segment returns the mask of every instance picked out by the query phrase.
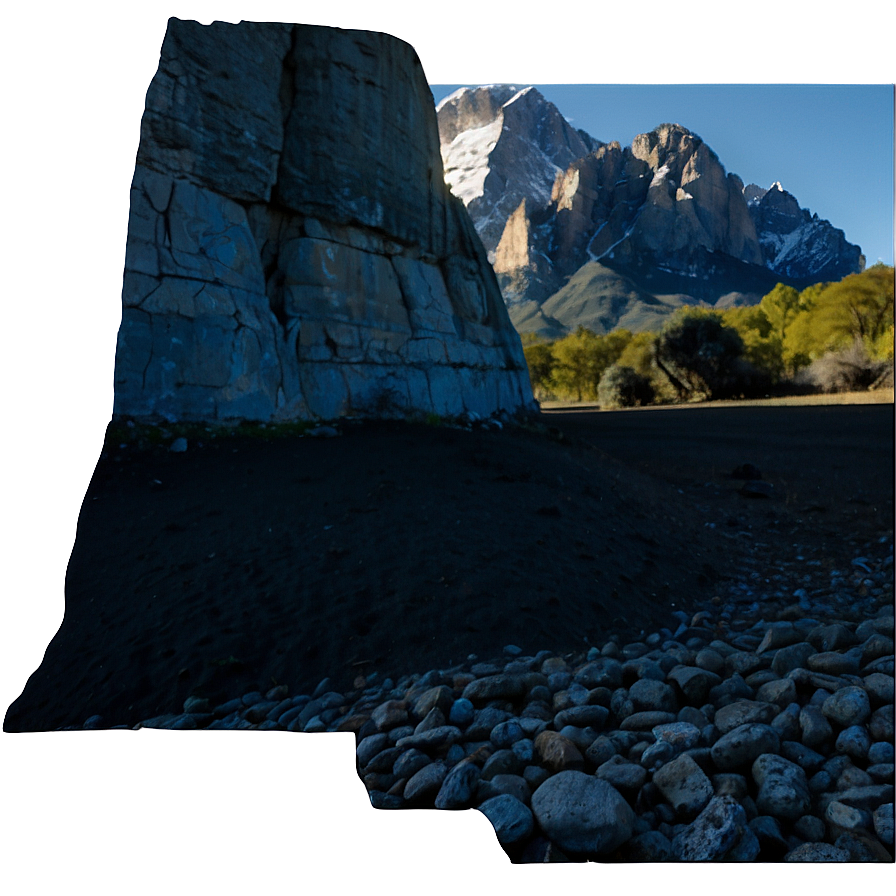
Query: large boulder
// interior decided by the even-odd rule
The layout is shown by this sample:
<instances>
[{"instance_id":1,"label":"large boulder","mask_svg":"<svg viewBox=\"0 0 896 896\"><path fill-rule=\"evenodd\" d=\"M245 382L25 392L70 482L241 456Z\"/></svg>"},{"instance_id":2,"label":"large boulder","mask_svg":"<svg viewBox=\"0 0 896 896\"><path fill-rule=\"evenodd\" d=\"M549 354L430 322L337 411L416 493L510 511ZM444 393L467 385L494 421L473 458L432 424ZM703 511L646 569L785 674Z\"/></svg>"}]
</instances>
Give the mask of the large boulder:
<instances>
[{"instance_id":1,"label":"large boulder","mask_svg":"<svg viewBox=\"0 0 896 896\"><path fill-rule=\"evenodd\" d=\"M346 414L387 416L413 409L445 415L513 411L532 403L520 342L510 322L494 275L466 211L444 184L436 118L423 70L411 46L388 35L302 25L215 22L210 26L170 19L158 71L148 91L133 182L115 376L115 415L185 420L330 418Z\"/></svg>"}]
</instances>

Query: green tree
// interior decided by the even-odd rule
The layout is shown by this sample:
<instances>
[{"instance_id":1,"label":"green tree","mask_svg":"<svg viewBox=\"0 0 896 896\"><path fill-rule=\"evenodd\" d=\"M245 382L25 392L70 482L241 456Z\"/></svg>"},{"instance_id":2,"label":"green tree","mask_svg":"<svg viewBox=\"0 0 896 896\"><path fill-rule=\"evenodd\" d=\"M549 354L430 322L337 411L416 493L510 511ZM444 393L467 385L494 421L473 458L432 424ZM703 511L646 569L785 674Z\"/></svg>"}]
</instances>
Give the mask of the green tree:
<instances>
[{"instance_id":1,"label":"green tree","mask_svg":"<svg viewBox=\"0 0 896 896\"><path fill-rule=\"evenodd\" d=\"M891 343L888 336L893 326L894 290L894 268L878 264L861 273L850 275L837 282L824 285L822 289L813 291L811 297L801 298L802 308L787 329L784 342L785 358L795 367L801 367L831 352L843 351L853 344L860 344L870 359L879 360L889 356Z\"/></svg>"},{"instance_id":2,"label":"green tree","mask_svg":"<svg viewBox=\"0 0 896 896\"><path fill-rule=\"evenodd\" d=\"M663 328L656 343L656 362L682 400L697 398L716 399L730 397L741 392L745 386L747 370L743 361L744 343L737 331L723 324L721 312L685 306L677 311Z\"/></svg>"},{"instance_id":3,"label":"green tree","mask_svg":"<svg viewBox=\"0 0 896 896\"><path fill-rule=\"evenodd\" d=\"M736 307L726 310L722 318L724 325L736 329L744 344L744 358L757 369L765 372L772 382L776 382L782 377L785 367L783 356L783 338L774 329L768 318L767 311L760 305Z\"/></svg>"},{"instance_id":4,"label":"green tree","mask_svg":"<svg viewBox=\"0 0 896 896\"><path fill-rule=\"evenodd\" d=\"M581 325L576 331L555 342L552 348L555 363L552 376L552 384L558 394L573 397L578 401L597 399L599 383L604 371L616 361L632 337L631 331L619 330L603 335L597 334Z\"/></svg>"},{"instance_id":5,"label":"green tree","mask_svg":"<svg viewBox=\"0 0 896 896\"><path fill-rule=\"evenodd\" d=\"M545 394L550 392L552 376L556 362L551 343L532 340L524 341L523 351L529 371L531 384L534 392Z\"/></svg>"},{"instance_id":6,"label":"green tree","mask_svg":"<svg viewBox=\"0 0 896 896\"><path fill-rule=\"evenodd\" d=\"M773 289L761 299L759 306L767 321L770 333L762 334L767 337L772 333L783 343L786 329L798 313L800 309L800 293L793 287L778 283Z\"/></svg>"}]
</instances>

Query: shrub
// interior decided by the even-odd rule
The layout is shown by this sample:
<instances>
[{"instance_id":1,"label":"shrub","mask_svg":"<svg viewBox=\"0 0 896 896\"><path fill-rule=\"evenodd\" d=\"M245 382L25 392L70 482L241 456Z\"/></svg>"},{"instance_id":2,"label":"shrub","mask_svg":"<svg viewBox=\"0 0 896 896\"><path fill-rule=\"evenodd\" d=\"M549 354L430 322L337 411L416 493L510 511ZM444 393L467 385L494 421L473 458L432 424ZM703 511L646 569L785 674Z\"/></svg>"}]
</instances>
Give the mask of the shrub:
<instances>
[{"instance_id":1,"label":"shrub","mask_svg":"<svg viewBox=\"0 0 896 896\"><path fill-rule=\"evenodd\" d=\"M655 391L648 377L639 373L631 367L614 364L606 370L600 382L598 396L601 407L610 408L622 408L640 406L652 403L655 397Z\"/></svg>"},{"instance_id":2,"label":"shrub","mask_svg":"<svg viewBox=\"0 0 896 896\"><path fill-rule=\"evenodd\" d=\"M826 393L854 391L864 391L892 380L892 362L885 360L875 360L870 357L862 342L857 338L850 347L837 352L830 352L813 362L799 374L798 381L806 382Z\"/></svg>"}]
</instances>

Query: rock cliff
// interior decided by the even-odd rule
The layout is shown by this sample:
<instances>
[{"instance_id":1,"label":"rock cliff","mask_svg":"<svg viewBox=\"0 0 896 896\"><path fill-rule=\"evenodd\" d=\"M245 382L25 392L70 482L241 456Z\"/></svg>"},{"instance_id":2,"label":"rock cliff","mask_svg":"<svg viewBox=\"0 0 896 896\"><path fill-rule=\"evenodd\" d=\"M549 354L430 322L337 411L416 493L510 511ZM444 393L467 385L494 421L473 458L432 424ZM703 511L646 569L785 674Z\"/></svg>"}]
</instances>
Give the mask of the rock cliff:
<instances>
[{"instance_id":1,"label":"rock cliff","mask_svg":"<svg viewBox=\"0 0 896 896\"><path fill-rule=\"evenodd\" d=\"M520 341L512 328L495 278L466 210L445 186L435 111L420 62L410 46L388 35L301 25L248 23L203 25L171 18L157 71L148 91L133 181L115 374L115 415L186 420L330 418L345 414L382 414L411 409L447 414L513 411L532 402Z\"/></svg>"},{"instance_id":2,"label":"rock cliff","mask_svg":"<svg viewBox=\"0 0 896 896\"><path fill-rule=\"evenodd\" d=\"M800 207L796 198L776 182L766 191L752 183L743 189L767 266L784 277L799 279L836 280L864 269L865 259L859 247L848 243L844 233L808 210Z\"/></svg>"},{"instance_id":3,"label":"rock cliff","mask_svg":"<svg viewBox=\"0 0 896 896\"><path fill-rule=\"evenodd\" d=\"M501 86L461 89L437 106L447 182L466 204L494 266L513 323L521 331L556 336L581 324L605 331L616 326L656 329L673 308L687 302L724 306L756 302L780 280L799 286L863 270L860 249L847 243L842 232L802 210L790 194L745 185L736 174L726 172L717 155L700 137L678 124L665 124L635 138L630 147L601 142L581 131L573 131L556 108L535 90ZM563 161L584 146L588 149L569 161ZM511 114L518 104L527 114Z\"/></svg>"}]
</instances>

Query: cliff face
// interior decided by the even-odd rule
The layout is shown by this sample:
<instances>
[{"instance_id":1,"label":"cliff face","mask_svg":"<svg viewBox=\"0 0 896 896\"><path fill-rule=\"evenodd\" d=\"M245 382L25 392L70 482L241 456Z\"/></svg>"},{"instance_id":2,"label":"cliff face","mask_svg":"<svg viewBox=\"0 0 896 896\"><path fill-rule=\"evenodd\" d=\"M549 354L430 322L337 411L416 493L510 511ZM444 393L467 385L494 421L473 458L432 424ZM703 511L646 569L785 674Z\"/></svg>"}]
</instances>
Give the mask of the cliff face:
<instances>
[{"instance_id":1,"label":"cliff face","mask_svg":"<svg viewBox=\"0 0 896 896\"><path fill-rule=\"evenodd\" d=\"M453 192L463 200L476 223L476 229L492 261L506 222L524 199L531 210L549 204L553 180L567 166L600 145L585 133L574 129L551 103L532 87L520 89L509 84L459 90L437 106L439 129L446 180Z\"/></svg>"},{"instance_id":2,"label":"cliff face","mask_svg":"<svg viewBox=\"0 0 896 896\"><path fill-rule=\"evenodd\" d=\"M581 131L573 131L556 108L535 90L502 85L461 89L437 106L447 182L466 204L494 265L511 318L518 329L555 337L581 324L603 330L619 326L656 329L673 309L686 302L724 306L756 302L781 279L800 286L862 270L864 263L858 247L847 243L842 232L800 208L794 197L778 189L762 190L727 172L713 150L698 136L679 124L665 124L635 138L630 147L601 142Z\"/></svg>"},{"instance_id":3,"label":"cliff face","mask_svg":"<svg viewBox=\"0 0 896 896\"><path fill-rule=\"evenodd\" d=\"M846 241L844 232L800 207L795 197L776 182L766 191L751 183L744 191L768 268L783 276L801 279L838 280L850 274L862 271L865 266L865 259L859 247Z\"/></svg>"},{"instance_id":4,"label":"cliff face","mask_svg":"<svg viewBox=\"0 0 896 896\"><path fill-rule=\"evenodd\" d=\"M191 420L329 418L349 413L378 414L410 408L441 413L513 411L532 402L520 342L509 321L496 279L461 201L451 196L444 182L436 118L423 70L411 46L387 35L299 25L245 23L202 25L171 19L158 70L149 89L133 181L115 379L115 414L137 417Z\"/></svg>"}]
</instances>

